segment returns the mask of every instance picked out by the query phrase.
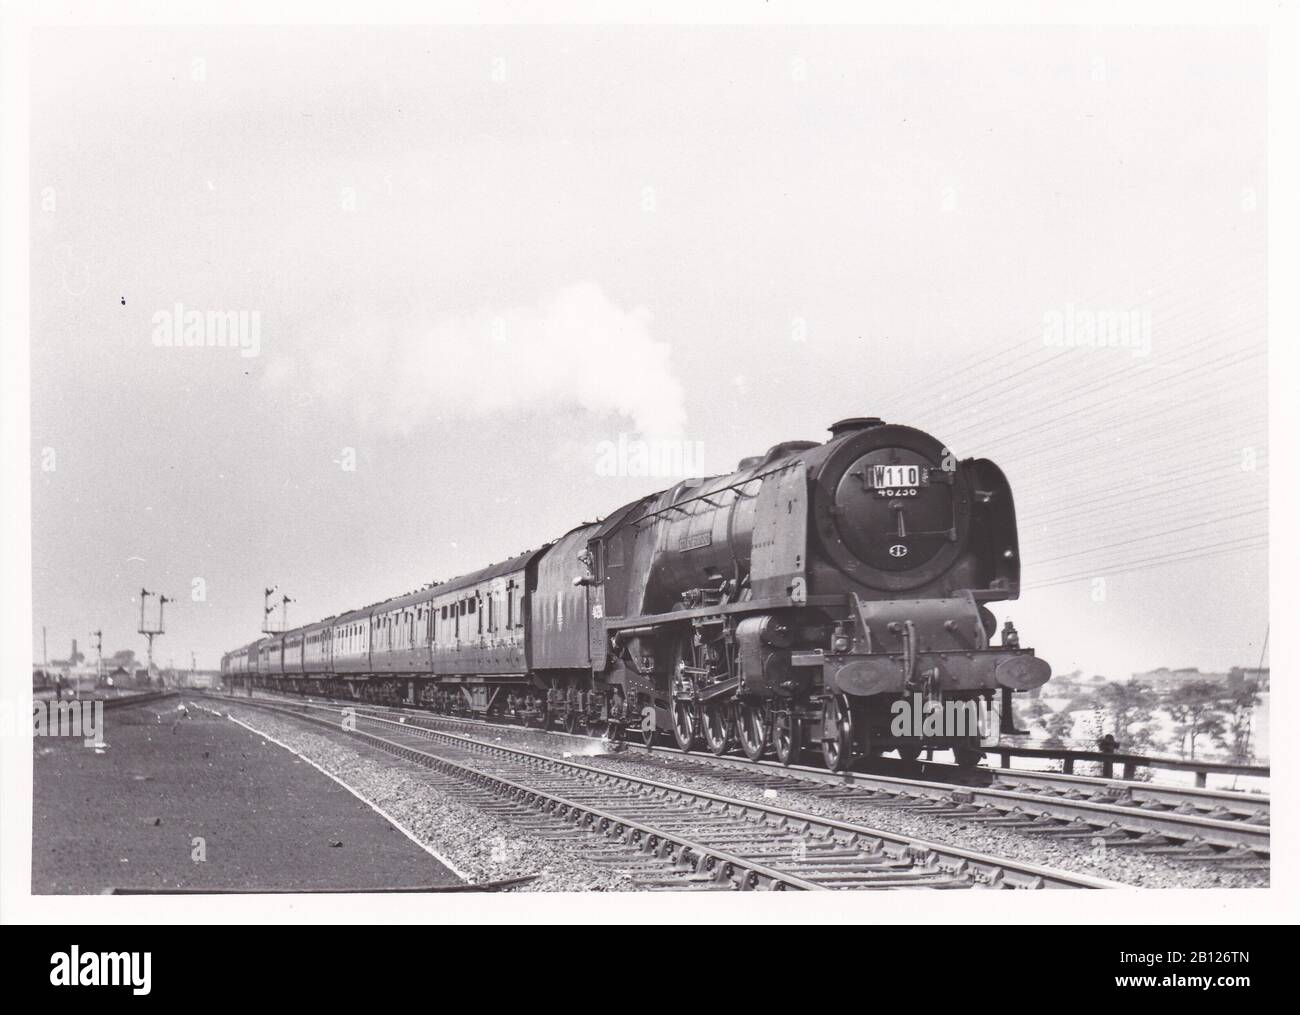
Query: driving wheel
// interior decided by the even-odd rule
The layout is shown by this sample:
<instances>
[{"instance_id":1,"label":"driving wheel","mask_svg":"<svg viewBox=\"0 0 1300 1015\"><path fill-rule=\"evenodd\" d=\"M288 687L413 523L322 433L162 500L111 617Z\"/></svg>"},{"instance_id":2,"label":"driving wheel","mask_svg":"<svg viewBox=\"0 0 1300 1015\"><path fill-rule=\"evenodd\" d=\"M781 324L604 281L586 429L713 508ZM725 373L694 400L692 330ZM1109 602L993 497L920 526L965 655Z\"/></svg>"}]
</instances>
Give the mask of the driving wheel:
<instances>
[{"instance_id":1,"label":"driving wheel","mask_svg":"<svg viewBox=\"0 0 1300 1015\"><path fill-rule=\"evenodd\" d=\"M696 732L696 720L692 703L684 701L674 701L672 716L674 737L679 748L684 752L688 752L693 748Z\"/></svg>"},{"instance_id":2,"label":"driving wheel","mask_svg":"<svg viewBox=\"0 0 1300 1015\"><path fill-rule=\"evenodd\" d=\"M725 703L713 703L705 706L703 719L704 735L710 750L716 755L723 755L730 749L732 742L732 725L729 705Z\"/></svg>"},{"instance_id":3,"label":"driving wheel","mask_svg":"<svg viewBox=\"0 0 1300 1015\"><path fill-rule=\"evenodd\" d=\"M648 705L643 708L640 723L640 730L643 743L647 748L652 747L657 735L656 714L654 706Z\"/></svg>"},{"instance_id":4,"label":"driving wheel","mask_svg":"<svg viewBox=\"0 0 1300 1015\"><path fill-rule=\"evenodd\" d=\"M853 757L853 726L851 712L848 702L842 695L829 695L823 703L822 725L824 738L822 742L823 757L827 768L832 771L844 771L849 768Z\"/></svg>"},{"instance_id":5,"label":"driving wheel","mask_svg":"<svg viewBox=\"0 0 1300 1015\"><path fill-rule=\"evenodd\" d=\"M800 721L791 710L783 709L774 712L772 722L772 743L778 761L783 765L788 766L797 761L802 747L802 727Z\"/></svg>"},{"instance_id":6,"label":"driving wheel","mask_svg":"<svg viewBox=\"0 0 1300 1015\"><path fill-rule=\"evenodd\" d=\"M738 707L738 720L737 725L738 737L743 751L750 760L757 761L762 757L768 745L768 718L762 705L756 702L739 702Z\"/></svg>"}]
</instances>

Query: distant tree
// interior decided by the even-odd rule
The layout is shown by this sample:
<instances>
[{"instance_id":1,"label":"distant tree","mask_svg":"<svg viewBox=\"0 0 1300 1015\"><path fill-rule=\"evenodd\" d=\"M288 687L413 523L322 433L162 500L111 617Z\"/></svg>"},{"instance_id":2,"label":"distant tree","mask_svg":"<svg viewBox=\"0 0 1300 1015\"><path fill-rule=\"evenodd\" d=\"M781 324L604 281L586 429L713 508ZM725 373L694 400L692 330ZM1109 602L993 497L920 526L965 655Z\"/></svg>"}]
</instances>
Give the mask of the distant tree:
<instances>
[{"instance_id":1,"label":"distant tree","mask_svg":"<svg viewBox=\"0 0 1300 1015\"><path fill-rule=\"evenodd\" d=\"M1155 753L1165 746L1163 739L1157 739L1154 725L1135 725L1130 728L1128 739L1119 746L1121 751L1132 753Z\"/></svg>"},{"instance_id":2,"label":"distant tree","mask_svg":"<svg viewBox=\"0 0 1300 1015\"><path fill-rule=\"evenodd\" d=\"M1227 702L1228 710L1227 723L1230 746L1233 760L1242 763L1248 762L1253 757L1253 748L1250 741L1253 729L1253 712L1260 701L1259 684L1253 680L1247 680L1242 683L1241 687L1232 693Z\"/></svg>"},{"instance_id":3,"label":"distant tree","mask_svg":"<svg viewBox=\"0 0 1300 1015\"><path fill-rule=\"evenodd\" d=\"M1066 709L1062 709L1051 714L1045 721L1045 727L1048 735L1043 746L1058 748L1066 747L1066 740L1072 736L1074 725L1073 715Z\"/></svg>"},{"instance_id":4,"label":"distant tree","mask_svg":"<svg viewBox=\"0 0 1300 1015\"><path fill-rule=\"evenodd\" d=\"M1127 751L1152 746L1151 736L1144 725L1151 721L1159 697L1152 689L1135 678L1131 678L1127 681L1106 683L1099 691L1099 697L1109 719L1120 750Z\"/></svg>"},{"instance_id":5,"label":"distant tree","mask_svg":"<svg viewBox=\"0 0 1300 1015\"><path fill-rule=\"evenodd\" d=\"M1198 737L1207 737L1214 742L1222 743L1225 730L1225 719L1224 689L1216 682L1200 680L1187 682L1170 691L1163 702L1173 721L1181 743L1186 743L1188 748L1186 754L1195 760Z\"/></svg>"},{"instance_id":6,"label":"distant tree","mask_svg":"<svg viewBox=\"0 0 1300 1015\"><path fill-rule=\"evenodd\" d=\"M1033 721L1041 720L1052 713L1052 709L1040 698L1031 699L1025 707L1025 714L1027 718Z\"/></svg>"}]
</instances>

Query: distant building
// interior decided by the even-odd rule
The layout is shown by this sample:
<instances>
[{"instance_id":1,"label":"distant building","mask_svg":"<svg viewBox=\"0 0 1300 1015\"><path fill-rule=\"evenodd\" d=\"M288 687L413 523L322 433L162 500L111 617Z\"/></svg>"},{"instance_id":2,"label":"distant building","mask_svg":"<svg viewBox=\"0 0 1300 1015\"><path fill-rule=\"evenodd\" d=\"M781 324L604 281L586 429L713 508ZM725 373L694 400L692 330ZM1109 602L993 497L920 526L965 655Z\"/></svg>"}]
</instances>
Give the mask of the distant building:
<instances>
[{"instance_id":1,"label":"distant building","mask_svg":"<svg viewBox=\"0 0 1300 1015\"><path fill-rule=\"evenodd\" d=\"M47 665L33 667L33 688L53 688L62 680L62 687L69 693L91 694L96 688L129 687L139 683L148 683L147 675L138 678L135 667L134 653L130 650L121 650L103 659L102 668L98 659L91 661L79 650L77 640L72 638L69 658L50 660Z\"/></svg>"},{"instance_id":2,"label":"distant building","mask_svg":"<svg viewBox=\"0 0 1300 1015\"><path fill-rule=\"evenodd\" d=\"M1133 679L1159 692L1168 691L1195 681L1226 682L1227 675L1222 673L1204 672L1195 667L1173 669L1162 667L1154 670L1133 674Z\"/></svg>"},{"instance_id":3,"label":"distant building","mask_svg":"<svg viewBox=\"0 0 1300 1015\"><path fill-rule=\"evenodd\" d=\"M1247 681L1253 681L1259 690L1268 691L1270 667L1232 667L1227 674L1227 683L1229 690L1234 692L1240 690Z\"/></svg>"},{"instance_id":4,"label":"distant building","mask_svg":"<svg viewBox=\"0 0 1300 1015\"><path fill-rule=\"evenodd\" d=\"M220 689L221 683L221 675L219 670L177 670L166 673L168 686L172 686L202 690Z\"/></svg>"},{"instance_id":5,"label":"distant building","mask_svg":"<svg viewBox=\"0 0 1300 1015\"><path fill-rule=\"evenodd\" d=\"M1269 687L1269 668L1247 667L1233 667L1227 672L1201 671L1195 667L1173 669L1162 667L1149 671L1133 674L1133 678L1159 692L1168 691L1195 681L1206 681L1224 685L1226 691L1233 692L1239 690L1247 680L1254 680L1262 691Z\"/></svg>"},{"instance_id":6,"label":"distant building","mask_svg":"<svg viewBox=\"0 0 1300 1015\"><path fill-rule=\"evenodd\" d=\"M46 667L48 670L69 671L81 664L85 661L85 655L79 651L77 641L74 637L71 641L71 650L68 658L51 660Z\"/></svg>"}]
</instances>

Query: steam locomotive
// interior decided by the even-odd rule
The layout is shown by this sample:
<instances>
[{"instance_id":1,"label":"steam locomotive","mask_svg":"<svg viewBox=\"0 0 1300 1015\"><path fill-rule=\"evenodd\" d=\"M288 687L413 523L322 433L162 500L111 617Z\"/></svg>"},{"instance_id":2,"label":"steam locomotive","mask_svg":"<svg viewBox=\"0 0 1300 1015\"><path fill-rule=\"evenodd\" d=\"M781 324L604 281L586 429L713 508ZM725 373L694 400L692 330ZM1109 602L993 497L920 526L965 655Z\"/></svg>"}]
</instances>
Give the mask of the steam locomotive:
<instances>
[{"instance_id":1,"label":"steam locomotive","mask_svg":"<svg viewBox=\"0 0 1300 1015\"><path fill-rule=\"evenodd\" d=\"M1007 621L1000 633L988 603L1018 598L1020 573L1014 503L1004 472L987 459L960 460L927 432L873 418L851 418L832 425L827 442L782 442L722 477L687 480L623 506L601 521L580 526L536 550L449 581L253 642L222 657L226 684L419 705L444 713L497 717L614 737L671 738L684 750L741 751L753 760L770 753L787 766L818 747L827 768L844 771L857 759L889 751L914 760L925 749L951 749L961 765L975 765L993 725L1013 733L1012 694L1041 686L1051 673Z\"/></svg>"}]
</instances>

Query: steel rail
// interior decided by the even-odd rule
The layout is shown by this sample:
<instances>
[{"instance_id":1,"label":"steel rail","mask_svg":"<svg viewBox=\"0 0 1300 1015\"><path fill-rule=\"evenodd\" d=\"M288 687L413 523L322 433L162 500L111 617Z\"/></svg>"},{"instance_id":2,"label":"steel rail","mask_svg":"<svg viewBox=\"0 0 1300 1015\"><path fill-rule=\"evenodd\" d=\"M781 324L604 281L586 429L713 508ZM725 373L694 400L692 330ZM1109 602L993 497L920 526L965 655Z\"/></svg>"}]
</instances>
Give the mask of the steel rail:
<instances>
[{"instance_id":1,"label":"steel rail","mask_svg":"<svg viewBox=\"0 0 1300 1015\"><path fill-rule=\"evenodd\" d=\"M542 790L523 785L513 780L358 729L344 729L339 723L276 705L248 702L254 707L297 718L360 738L394 755L492 789L501 795L551 811L559 810L560 816L582 827L616 836L630 834L634 841L644 841L648 849L656 849L660 843L670 843L675 849L662 858L672 859L674 851L684 860L696 857L696 869L715 869L720 863L747 873L740 883L741 888L753 889L764 879L772 889L823 890L823 886L699 843L688 837L665 830ZM462 741L483 747L481 742L371 716L359 716L365 721L402 726L404 731L444 738L449 742Z\"/></svg>"},{"instance_id":2,"label":"steel rail","mask_svg":"<svg viewBox=\"0 0 1300 1015\"><path fill-rule=\"evenodd\" d=\"M950 798L956 793L972 793L995 806L997 801L1010 806L1038 803L1068 819L1134 813L1133 831L1164 835L1180 840L1197 839L1225 848L1245 847L1255 851L1268 852L1271 797L1242 791L1170 786L1136 781L992 767L966 769L946 763L920 762L923 773L933 770L953 776L950 782L856 771L840 773L805 765L785 766L771 759L752 761L732 755L721 756L706 752L686 752L672 745L637 745L637 750L747 773L762 771L776 778L783 777L904 796L910 788L932 799ZM418 720L505 731L542 733L590 742L595 736L434 714L420 709L345 703L358 711L387 712ZM1156 829L1138 818L1168 816ZM983 775L991 777L988 786L971 782ZM890 764L907 764L884 758ZM296 703L297 699L274 699ZM1245 837L1234 834L1244 829Z\"/></svg>"},{"instance_id":3,"label":"steel rail","mask_svg":"<svg viewBox=\"0 0 1300 1015\"><path fill-rule=\"evenodd\" d=\"M354 718L424 741L439 741L465 751L564 776L572 789L574 775L600 786L636 787L640 804L686 804L700 813L673 811L674 818L711 819L743 817L755 828L774 833L797 827L802 835L813 834L825 844L864 849L868 856L884 855L921 865L923 871L938 871L974 886L1004 888L1115 888L1130 887L1112 881L1003 858L839 820L622 773L390 719L359 713ZM447 771L460 770L483 785L499 785L519 799L551 802L587 825L592 814L617 830L673 843L696 859L697 870L723 868L724 875L736 880L736 872L747 872L739 881L741 888L761 887L819 889L827 886L677 831L646 825L639 820L512 780L358 729L346 729L395 753ZM242 703L306 720L338 732L343 729L338 722L297 710L310 708L342 714L335 706L294 702L289 709L254 699L237 699ZM912 875L910 883L924 883L922 878ZM954 887L950 879L941 887Z\"/></svg>"},{"instance_id":4,"label":"steel rail","mask_svg":"<svg viewBox=\"0 0 1300 1015\"><path fill-rule=\"evenodd\" d=\"M1126 781L995 768L972 770L989 773L993 782L985 786L854 771L840 774L808 766L787 766L765 759L755 762L732 757L682 751L675 747L655 745L638 750L741 772L763 771L770 777L812 781L885 796L925 809L920 800L932 801L934 812L954 811L951 815L998 822L1004 815L1010 825L1045 834L1067 834L1081 830L1031 823L1029 817L1044 817L1087 826L1102 832L1119 831L1228 850L1242 850L1265 856L1270 853L1269 798L1240 792L1161 786ZM357 705L357 711L387 709L410 719L518 731L525 727L392 709L385 706ZM968 778L973 771L949 765L943 769ZM558 733L589 741L593 738L572 734ZM1212 802L1208 815L1200 803ZM1094 788L1093 794L1080 791L1085 785Z\"/></svg>"}]
</instances>

